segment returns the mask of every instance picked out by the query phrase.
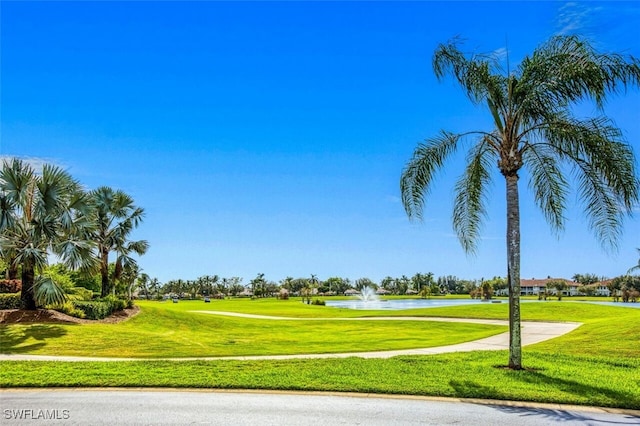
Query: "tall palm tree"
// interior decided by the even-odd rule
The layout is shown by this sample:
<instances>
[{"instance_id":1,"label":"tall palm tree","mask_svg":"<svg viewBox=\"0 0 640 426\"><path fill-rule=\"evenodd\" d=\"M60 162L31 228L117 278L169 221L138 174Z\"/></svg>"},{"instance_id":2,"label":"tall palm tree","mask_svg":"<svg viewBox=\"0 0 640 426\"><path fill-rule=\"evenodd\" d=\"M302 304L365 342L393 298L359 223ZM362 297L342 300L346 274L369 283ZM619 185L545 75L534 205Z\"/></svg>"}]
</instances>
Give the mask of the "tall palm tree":
<instances>
[{"instance_id":1,"label":"tall palm tree","mask_svg":"<svg viewBox=\"0 0 640 426\"><path fill-rule=\"evenodd\" d=\"M466 253L474 253L482 222L487 213L485 189L493 177L492 170L496 165L506 184L507 220L506 230L510 336L509 368L521 369L520 305L520 221L518 180L521 169L526 168L530 174L529 184L537 204L554 230L561 231L564 226L564 213L571 180L575 178L584 209L597 238L606 246L615 248L620 232L623 217L631 212L639 197L639 184L631 148L623 141L622 132L601 112L607 94L638 85L640 78L640 62L632 57L599 53L587 42L576 36L557 36L542 44L512 72L503 72L496 59L489 56L467 55L460 50L458 41L454 40L437 48L433 58L433 69L439 80L449 73L457 80L473 103L485 105L493 121L493 129L460 133L445 131L419 145L402 172L401 187L403 205L410 218L421 218L425 198L433 182L435 173L455 151L465 145L469 148L466 167L455 187L455 202L453 212L453 226ZM593 118L581 119L574 116L572 107L578 102L586 99L594 100L600 115Z\"/></svg>"},{"instance_id":2,"label":"tall palm tree","mask_svg":"<svg viewBox=\"0 0 640 426\"><path fill-rule=\"evenodd\" d=\"M21 296L23 308L33 310L39 305L63 300L62 290L51 280L38 275L47 265L49 255L54 254L67 266L72 269L90 269L93 265L91 253L95 246L90 237L92 224L88 215L90 207L87 195L81 189L80 184L66 172L58 167L46 164L37 172L29 163L16 159L3 161L0 171L0 248L3 258L9 254L14 267L21 266L22 289Z\"/></svg>"},{"instance_id":3,"label":"tall palm tree","mask_svg":"<svg viewBox=\"0 0 640 426\"><path fill-rule=\"evenodd\" d=\"M129 263L122 267L122 271L116 282L117 286L116 291L119 294L126 294L127 300L132 300L133 292L136 288L140 274L140 269L137 263Z\"/></svg>"},{"instance_id":4,"label":"tall palm tree","mask_svg":"<svg viewBox=\"0 0 640 426\"><path fill-rule=\"evenodd\" d=\"M148 288L154 295L155 299L158 299L160 289L161 285L158 279L154 277L150 280Z\"/></svg>"},{"instance_id":5,"label":"tall palm tree","mask_svg":"<svg viewBox=\"0 0 640 426\"><path fill-rule=\"evenodd\" d=\"M149 288L151 285L151 279L149 275L145 273L140 273L137 278L137 282L138 288L144 291L146 301L147 300L149 300Z\"/></svg>"},{"instance_id":6,"label":"tall palm tree","mask_svg":"<svg viewBox=\"0 0 640 426\"><path fill-rule=\"evenodd\" d=\"M98 245L98 251L101 279L101 297L108 295L113 287L116 280L120 278L123 268L132 268L137 264L136 260L130 255L134 254L143 255L148 250L148 242L144 240L134 241L128 240L130 234L139 224L142 220L144 215L144 209L135 206L132 198L121 190L114 190L110 187L102 186L90 192L91 197L95 206L95 220L97 227L94 238ZM116 255L115 264L115 271L113 277L109 277L109 254L114 251Z\"/></svg>"}]
</instances>

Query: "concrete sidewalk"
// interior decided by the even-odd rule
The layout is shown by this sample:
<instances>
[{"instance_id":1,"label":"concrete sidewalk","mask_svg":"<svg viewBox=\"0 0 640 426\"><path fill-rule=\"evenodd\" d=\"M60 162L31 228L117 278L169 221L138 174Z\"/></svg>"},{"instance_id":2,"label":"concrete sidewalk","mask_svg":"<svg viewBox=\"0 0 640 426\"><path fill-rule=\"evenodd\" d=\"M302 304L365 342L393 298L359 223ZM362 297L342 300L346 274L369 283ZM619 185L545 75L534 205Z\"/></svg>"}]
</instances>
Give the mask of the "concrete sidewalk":
<instances>
[{"instance_id":1,"label":"concrete sidewalk","mask_svg":"<svg viewBox=\"0 0 640 426\"><path fill-rule=\"evenodd\" d=\"M129 361L152 360L167 361L214 360L273 360L327 358L346 358L350 357L371 358L387 358L403 355L426 355L457 352L466 352L480 350L507 350L509 346L509 333L507 332L474 341L452 345L426 348L386 351L310 354L212 357L165 358L116 358L40 355L14 354L0 354L0 361L109 361ZM216 311L192 311L197 313L274 320L303 321L425 321L474 323L479 324L508 325L508 321L500 320L430 317L391 317L351 318L294 318L267 316ZM561 336L574 330L579 327L582 323L566 322L540 322L526 321L521 323L522 346L534 344Z\"/></svg>"}]
</instances>

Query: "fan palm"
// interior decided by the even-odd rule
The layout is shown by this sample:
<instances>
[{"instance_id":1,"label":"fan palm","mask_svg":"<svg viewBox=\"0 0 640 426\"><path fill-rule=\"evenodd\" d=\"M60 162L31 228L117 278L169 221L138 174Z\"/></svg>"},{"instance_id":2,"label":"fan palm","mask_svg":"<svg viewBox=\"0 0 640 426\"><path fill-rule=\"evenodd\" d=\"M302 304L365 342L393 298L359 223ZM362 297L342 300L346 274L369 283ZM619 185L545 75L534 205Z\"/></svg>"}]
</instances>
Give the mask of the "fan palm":
<instances>
[{"instance_id":1,"label":"fan palm","mask_svg":"<svg viewBox=\"0 0 640 426\"><path fill-rule=\"evenodd\" d=\"M82 268L89 269L93 266L91 252L95 246L89 237L92 224L88 219L89 203L86 195L81 189L80 185L66 172L55 166L45 164L40 172L36 172L31 165L18 159L12 159L3 162L0 172L0 248L3 257L9 255L14 267L21 265L22 292L21 297L24 309L36 309L38 304L59 303L63 298L62 290L52 280L37 276L46 267L49 255L54 254L67 266L73 269Z\"/></svg>"},{"instance_id":2,"label":"fan palm","mask_svg":"<svg viewBox=\"0 0 640 426\"><path fill-rule=\"evenodd\" d=\"M562 230L565 222L564 213L571 181L575 179L580 197L584 202L584 211L596 236L605 246L615 248L621 232L622 220L638 201L638 182L632 150L624 141L621 131L601 112L607 94L638 85L640 78L640 64L637 59L616 54L600 54L584 39L573 36L557 36L539 46L514 72L503 73L496 59L489 56L466 55L461 51L457 39L439 46L434 53L433 67L438 80L451 73L473 103L486 105L494 124L491 130L454 133L445 131L419 145L402 172L401 183L402 201L409 218L421 218L425 198L433 182L434 176L448 158L464 145L468 147L467 166L455 187L453 226L466 253L474 253L482 222L487 213L485 190L493 177L492 170L496 165L506 184L507 221L506 230L510 337L509 368L521 369L520 305L520 221L518 180L521 169L526 168L529 174L529 184L537 204L555 232ZM593 118L581 119L574 116L572 106L585 99L594 100L600 115Z\"/></svg>"},{"instance_id":3,"label":"fan palm","mask_svg":"<svg viewBox=\"0 0 640 426\"><path fill-rule=\"evenodd\" d=\"M143 255L148 250L148 242L144 240L136 241L128 241L129 235L139 224L142 220L144 215L144 209L135 206L132 198L122 191L103 186L91 191L90 195L95 207L95 220L97 228L93 236L97 243L100 268L102 297L108 295L113 287L116 280L120 278L123 268L133 268L138 264L131 254ZM116 252L115 267L113 278L109 273L109 256L111 252Z\"/></svg>"}]
</instances>

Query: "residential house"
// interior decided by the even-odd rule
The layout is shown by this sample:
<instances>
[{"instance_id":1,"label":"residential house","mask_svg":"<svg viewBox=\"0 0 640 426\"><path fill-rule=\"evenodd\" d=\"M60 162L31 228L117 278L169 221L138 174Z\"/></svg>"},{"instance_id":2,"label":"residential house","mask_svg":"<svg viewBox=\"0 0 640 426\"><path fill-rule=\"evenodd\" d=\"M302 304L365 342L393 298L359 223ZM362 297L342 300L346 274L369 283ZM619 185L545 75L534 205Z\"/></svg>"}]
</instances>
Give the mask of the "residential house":
<instances>
[{"instance_id":1,"label":"residential house","mask_svg":"<svg viewBox=\"0 0 640 426\"><path fill-rule=\"evenodd\" d=\"M606 280L595 283L595 294L598 296L604 296L608 297L611 296L611 292L608 286L614 280L610 279Z\"/></svg>"},{"instance_id":2,"label":"residential house","mask_svg":"<svg viewBox=\"0 0 640 426\"><path fill-rule=\"evenodd\" d=\"M521 287L521 296L536 296L542 293L546 292L551 295L556 295L557 291L554 287L547 290L547 284L552 281L556 281L560 280L565 282L567 284L567 288L561 292L563 296L575 296L579 294L578 289L581 284L562 278L555 278L537 279L534 278L530 279L521 279L520 283ZM503 289L496 292L496 295L508 295L508 289Z\"/></svg>"},{"instance_id":3,"label":"residential house","mask_svg":"<svg viewBox=\"0 0 640 426\"><path fill-rule=\"evenodd\" d=\"M524 296L538 295L546 291L546 285L551 279L537 279L521 279L520 283L521 287L521 295Z\"/></svg>"}]
</instances>

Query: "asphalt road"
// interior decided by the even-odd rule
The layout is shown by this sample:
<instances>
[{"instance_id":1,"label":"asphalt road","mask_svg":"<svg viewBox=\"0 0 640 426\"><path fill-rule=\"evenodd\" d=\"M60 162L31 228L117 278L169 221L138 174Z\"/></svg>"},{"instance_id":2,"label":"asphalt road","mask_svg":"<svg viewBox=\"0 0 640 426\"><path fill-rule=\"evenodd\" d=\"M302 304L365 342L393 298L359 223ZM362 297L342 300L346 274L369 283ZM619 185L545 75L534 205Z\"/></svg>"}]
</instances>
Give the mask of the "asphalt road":
<instances>
[{"instance_id":1,"label":"asphalt road","mask_svg":"<svg viewBox=\"0 0 640 426\"><path fill-rule=\"evenodd\" d=\"M60 424L69 425L268 425L311 425L315 426L358 425L374 426L413 425L494 425L498 426L539 425L640 425L640 412L594 409L567 406L539 405L535 406L504 402L441 400L430 398L305 393L233 392L206 390L94 390L78 389L74 390L0 390L0 425Z\"/></svg>"}]
</instances>

